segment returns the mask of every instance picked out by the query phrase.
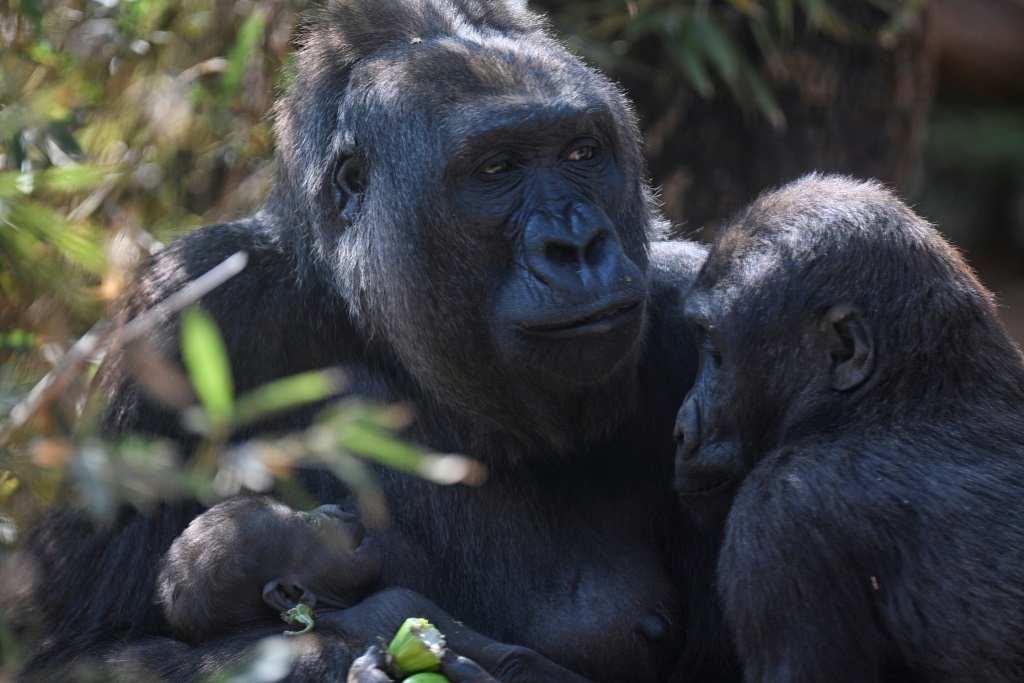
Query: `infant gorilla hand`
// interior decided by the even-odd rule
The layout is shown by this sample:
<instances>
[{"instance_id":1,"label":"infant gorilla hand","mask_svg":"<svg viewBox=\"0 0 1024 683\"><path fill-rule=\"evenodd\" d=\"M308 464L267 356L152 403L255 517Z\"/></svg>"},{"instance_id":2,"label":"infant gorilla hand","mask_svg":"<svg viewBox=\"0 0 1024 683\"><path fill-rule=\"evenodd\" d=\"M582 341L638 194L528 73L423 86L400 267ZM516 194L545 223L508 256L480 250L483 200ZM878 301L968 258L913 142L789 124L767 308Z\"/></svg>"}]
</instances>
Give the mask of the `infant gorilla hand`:
<instances>
[{"instance_id":1,"label":"infant gorilla hand","mask_svg":"<svg viewBox=\"0 0 1024 683\"><path fill-rule=\"evenodd\" d=\"M381 648L372 646L353 663L348 673L347 683L391 683L398 678L394 678ZM441 656L441 673L453 683L498 683L483 668L471 660L453 653L450 649L445 649Z\"/></svg>"}]
</instances>

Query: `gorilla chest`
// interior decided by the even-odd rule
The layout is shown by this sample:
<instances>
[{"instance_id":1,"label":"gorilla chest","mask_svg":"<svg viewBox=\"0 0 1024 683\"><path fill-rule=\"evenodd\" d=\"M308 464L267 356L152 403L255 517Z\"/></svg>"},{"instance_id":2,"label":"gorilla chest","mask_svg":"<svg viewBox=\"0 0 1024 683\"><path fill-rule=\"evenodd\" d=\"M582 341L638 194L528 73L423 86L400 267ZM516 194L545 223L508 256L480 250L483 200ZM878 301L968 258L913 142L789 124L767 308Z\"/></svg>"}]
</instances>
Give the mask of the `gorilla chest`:
<instances>
[{"instance_id":1,"label":"gorilla chest","mask_svg":"<svg viewBox=\"0 0 1024 683\"><path fill-rule=\"evenodd\" d=\"M657 527L672 515L662 516L665 501L617 481L614 487L578 481L571 482L544 481L534 486L508 486L499 482L478 489L433 491L424 528L409 531L414 538L435 538L439 544L420 547L421 557L431 560L417 568L407 562L387 582L416 588L441 604L452 616L500 640L525 645L564 665L597 680L654 680L661 679L680 651L680 601L659 545ZM386 568L397 563L385 561Z\"/></svg>"}]
</instances>

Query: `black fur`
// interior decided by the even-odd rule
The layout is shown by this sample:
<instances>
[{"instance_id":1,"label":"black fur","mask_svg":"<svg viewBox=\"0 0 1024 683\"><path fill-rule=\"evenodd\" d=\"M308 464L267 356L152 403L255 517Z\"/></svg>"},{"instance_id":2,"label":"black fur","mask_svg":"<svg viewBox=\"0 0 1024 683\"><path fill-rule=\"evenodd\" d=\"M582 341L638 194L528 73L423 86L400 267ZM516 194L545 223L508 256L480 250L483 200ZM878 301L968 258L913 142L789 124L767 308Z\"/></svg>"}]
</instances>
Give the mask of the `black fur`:
<instances>
[{"instance_id":1,"label":"black fur","mask_svg":"<svg viewBox=\"0 0 1024 683\"><path fill-rule=\"evenodd\" d=\"M415 406L417 419L409 435L437 451L465 453L486 462L490 478L479 488L435 486L394 471L379 471L392 522L381 537L385 585L413 588L488 636L528 647L597 680L664 680L672 667L686 680L727 680L732 668L711 588L716 534L687 530L672 496L672 415L695 374L696 353L676 306L706 255L696 244L661 242L662 225L650 198L632 109L618 90L547 35L538 17L496 0L336 0L313 12L300 38L293 83L276 110L277 170L275 187L264 209L251 218L192 232L146 263L127 312L145 311L238 249L250 253L247 270L202 300L225 332L238 391L308 368L343 366L354 395ZM42 573L33 604L50 628L29 672L119 639L137 643L142 658L174 680L186 680L222 653L242 651L259 633L249 632L190 651L141 638L167 634L149 600L157 560L196 511L171 505L150 518L126 510L109 537L79 521L49 523L27 544ZM109 433L150 432L188 442L174 413L151 400L130 377L123 352L114 351L103 373L112 401L107 423ZM311 472L306 481L322 501L340 501L347 495L341 482ZM93 590L95 575L130 574L139 584L133 592ZM334 661L297 669L299 680L337 679L344 670ZM168 319L153 341L176 360L176 322ZM339 649L352 658L383 632L348 634L360 647ZM312 410L275 420L276 428L308 425ZM598 331L565 335L588 324Z\"/></svg>"},{"instance_id":2,"label":"black fur","mask_svg":"<svg viewBox=\"0 0 1024 683\"><path fill-rule=\"evenodd\" d=\"M998 320L992 298L954 249L931 227L881 186L837 177L810 176L762 197L721 233L685 305L703 350L698 380L679 414L678 484L687 508L706 507L706 486L737 489L717 570L727 617L749 682L1022 681L1024 670L1024 361Z\"/></svg>"}]
</instances>

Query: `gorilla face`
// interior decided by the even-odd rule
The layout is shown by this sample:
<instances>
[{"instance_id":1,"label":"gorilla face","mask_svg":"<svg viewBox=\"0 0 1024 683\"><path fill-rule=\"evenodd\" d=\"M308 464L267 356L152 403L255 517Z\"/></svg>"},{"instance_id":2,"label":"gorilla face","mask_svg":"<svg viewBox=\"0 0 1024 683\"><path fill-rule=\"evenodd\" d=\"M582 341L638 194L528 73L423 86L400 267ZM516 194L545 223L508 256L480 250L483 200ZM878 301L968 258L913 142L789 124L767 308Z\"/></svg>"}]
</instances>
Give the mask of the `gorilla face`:
<instances>
[{"instance_id":1,"label":"gorilla face","mask_svg":"<svg viewBox=\"0 0 1024 683\"><path fill-rule=\"evenodd\" d=\"M623 235L625 227L615 224L613 207L624 200L622 171L617 161L613 141L606 131L613 127L609 112L576 110L529 103L529 117L496 111L488 118L512 121L468 138L448 168L457 222L493 239L481 272L491 272L490 281L480 283L489 294L483 303L490 336L502 364L577 383L601 383L632 355L644 325L646 300L646 254L634 235Z\"/></svg>"},{"instance_id":2,"label":"gorilla face","mask_svg":"<svg viewBox=\"0 0 1024 683\"><path fill-rule=\"evenodd\" d=\"M510 411L507 398L535 389L566 396L629 374L638 355L646 322L648 244L653 218L641 179L641 164L631 112L615 89L548 39L540 57L526 44L497 35L472 44L442 38L401 45L357 66L346 92L335 194L340 217L334 259L347 296L357 315L385 338L422 383L442 392L448 401L504 415ZM357 156L366 170L351 172Z\"/></svg>"}]
</instances>

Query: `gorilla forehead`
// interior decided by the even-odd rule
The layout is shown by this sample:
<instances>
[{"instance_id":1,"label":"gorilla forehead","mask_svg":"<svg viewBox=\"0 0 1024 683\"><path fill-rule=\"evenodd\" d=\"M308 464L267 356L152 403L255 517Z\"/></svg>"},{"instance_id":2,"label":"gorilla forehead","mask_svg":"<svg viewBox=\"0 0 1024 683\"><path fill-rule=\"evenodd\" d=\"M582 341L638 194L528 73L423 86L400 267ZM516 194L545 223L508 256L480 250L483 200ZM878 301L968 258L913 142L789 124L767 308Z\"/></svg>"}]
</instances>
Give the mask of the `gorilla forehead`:
<instances>
[{"instance_id":1,"label":"gorilla forehead","mask_svg":"<svg viewBox=\"0 0 1024 683\"><path fill-rule=\"evenodd\" d=\"M617 124L631 126L631 113L623 98L603 77L575 59L556 43L533 34L529 40L477 32L472 40L461 36L444 36L397 45L381 52L357 66L350 81L348 103L359 110L354 118L360 128L381 128L381 115L399 117L404 125L417 122L456 142L485 129L542 127L546 122L568 120L589 114L600 115L608 120L608 129Z\"/></svg>"}]
</instances>

